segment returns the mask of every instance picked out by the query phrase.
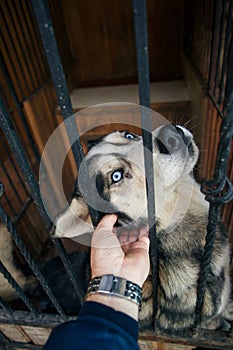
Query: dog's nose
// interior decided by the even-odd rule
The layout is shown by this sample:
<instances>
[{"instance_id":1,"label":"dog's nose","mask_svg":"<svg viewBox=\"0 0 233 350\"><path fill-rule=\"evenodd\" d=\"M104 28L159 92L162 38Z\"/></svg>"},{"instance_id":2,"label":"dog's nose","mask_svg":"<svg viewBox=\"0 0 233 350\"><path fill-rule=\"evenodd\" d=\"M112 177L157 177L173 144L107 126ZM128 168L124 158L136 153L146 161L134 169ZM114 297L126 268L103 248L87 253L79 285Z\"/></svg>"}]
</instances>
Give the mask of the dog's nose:
<instances>
[{"instance_id":1,"label":"dog's nose","mask_svg":"<svg viewBox=\"0 0 233 350\"><path fill-rule=\"evenodd\" d=\"M187 136L184 132L181 127L174 125L170 124L164 126L160 128L156 136L155 140L156 146L157 146L160 153L165 154L172 154L178 151L181 151L185 149L190 145L191 141L191 137Z\"/></svg>"}]
</instances>

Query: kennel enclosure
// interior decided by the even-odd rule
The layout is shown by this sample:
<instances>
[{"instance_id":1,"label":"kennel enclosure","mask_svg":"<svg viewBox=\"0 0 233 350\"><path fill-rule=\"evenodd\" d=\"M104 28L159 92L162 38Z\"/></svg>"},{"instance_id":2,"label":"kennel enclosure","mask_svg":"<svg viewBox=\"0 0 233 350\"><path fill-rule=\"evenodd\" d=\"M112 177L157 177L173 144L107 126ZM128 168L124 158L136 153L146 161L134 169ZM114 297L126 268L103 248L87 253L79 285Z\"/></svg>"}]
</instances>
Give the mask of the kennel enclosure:
<instances>
[{"instance_id":1,"label":"kennel enclosure","mask_svg":"<svg viewBox=\"0 0 233 350\"><path fill-rule=\"evenodd\" d=\"M3 264L0 265L1 272L16 289L18 294L28 308L26 312L10 306L2 298L0 302L1 308L0 320L3 343L5 348L39 348L53 326L65 320L75 319L65 313L39 268L38 260L48 235L51 224L40 198L37 176L38 172L38 163L44 146L43 137L35 134L37 118L52 131L58 124L53 115L54 111L65 119L74 113L70 98L69 80L72 80L70 72L66 80L64 68L70 49L68 44L64 48L54 37L59 31L58 24L54 20L59 12L59 19L63 24L62 12L57 11L62 4L57 2L33 1L29 2L1 1L2 19L1 31L4 47L1 59L1 115L1 152L5 155L1 159L1 174L6 190L1 184L1 222L6 225L22 255L39 281L56 311L52 314L39 313L32 302L12 279ZM190 96L201 93L202 113L207 115L201 121L201 143L209 152L203 153L201 161L201 170L198 175L200 179L215 179L204 184L203 189L210 204L210 215L207 233L207 243L199 286L196 325L199 320L215 231L218 217L221 213L231 233L232 227L232 202L225 206L222 213L222 205L232 200L232 169L233 95L232 1L191 1L188 5L180 2L185 13L191 21L187 23L188 32L184 42L184 69L188 81ZM135 0L129 8L134 19L135 40L140 104L147 107L154 105L150 98L149 46L148 45L146 2ZM140 335L142 340L169 342L207 347L229 349L233 346L232 332L209 331L193 329L178 337L154 333L152 329ZM63 242L55 239L53 242L69 277L78 299L82 300L84 293L74 272ZM73 155L67 165L67 193L71 192L71 184L75 176L74 167L79 166L83 153L82 146L78 143L72 147ZM155 238L151 245L151 258L154 276L156 276L156 235L150 235ZM148 201L151 222L155 222L154 194L150 191ZM37 61L26 52L25 47L29 42L37 56ZM142 126L146 125L150 129L150 115L142 115ZM30 209L31 213L24 222L20 221L21 216ZM151 149L151 140L144 134L144 141L147 147ZM31 226L35 233L34 243L30 239ZM24 62L21 73L15 61ZM151 169L151 159L146 159L146 169ZM156 310L156 283L154 289L154 307ZM148 177L153 184L153 174L148 174ZM21 24L25 34L24 39L20 30ZM44 133L49 134L47 127L43 127ZM26 232L22 241L21 230ZM93 212L93 221L98 220ZM199 91L194 91L197 83ZM40 342L37 335L41 332ZM41 105L46 108L43 113ZM6 59L11 56L14 52L10 61ZM14 332L18 337L18 341L14 336ZM77 135L79 130L73 130ZM10 324L13 328L10 334ZM35 86L44 87L39 89Z\"/></svg>"}]
</instances>

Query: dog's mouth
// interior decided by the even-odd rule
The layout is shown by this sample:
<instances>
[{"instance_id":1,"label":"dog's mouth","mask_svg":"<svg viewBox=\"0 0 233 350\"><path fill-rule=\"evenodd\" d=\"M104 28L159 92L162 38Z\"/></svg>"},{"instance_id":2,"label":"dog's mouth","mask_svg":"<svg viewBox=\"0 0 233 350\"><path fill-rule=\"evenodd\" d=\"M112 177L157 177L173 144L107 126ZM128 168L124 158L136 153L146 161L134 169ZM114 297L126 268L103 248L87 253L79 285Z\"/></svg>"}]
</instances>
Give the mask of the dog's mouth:
<instances>
[{"instance_id":1,"label":"dog's mouth","mask_svg":"<svg viewBox=\"0 0 233 350\"><path fill-rule=\"evenodd\" d=\"M112 205L108 205L110 206L107 208L111 210L107 213L112 213L116 215L117 215L117 220L114 226L117 232L118 239L122 233L134 231L139 233L141 228L148 226L148 219L145 217L139 217L135 219L134 219L124 212L122 211L117 210L117 208ZM106 214L106 212L99 211L98 214L98 220L100 221Z\"/></svg>"},{"instance_id":2,"label":"dog's mouth","mask_svg":"<svg viewBox=\"0 0 233 350\"><path fill-rule=\"evenodd\" d=\"M126 227L131 225L133 221L133 219L127 215L127 214L123 212L117 211L117 209L113 209L111 206L111 210L108 211L108 213L112 213L117 215L118 218L116 224L113 226L118 227ZM105 216L107 212L98 211L98 221L99 221Z\"/></svg>"},{"instance_id":3,"label":"dog's mouth","mask_svg":"<svg viewBox=\"0 0 233 350\"><path fill-rule=\"evenodd\" d=\"M129 217L126 213L122 212L115 212L116 216L117 214L118 219L115 225L115 227L126 227L131 225L133 221L133 219Z\"/></svg>"},{"instance_id":4,"label":"dog's mouth","mask_svg":"<svg viewBox=\"0 0 233 350\"><path fill-rule=\"evenodd\" d=\"M119 212L115 214L119 215L118 216L118 219L116 224L115 226L117 230L117 233L118 237L123 233L127 232L129 233L133 231L136 232L140 233L140 229L147 226L148 224L148 222L146 218L140 217L135 220L134 220L124 213Z\"/></svg>"}]
</instances>

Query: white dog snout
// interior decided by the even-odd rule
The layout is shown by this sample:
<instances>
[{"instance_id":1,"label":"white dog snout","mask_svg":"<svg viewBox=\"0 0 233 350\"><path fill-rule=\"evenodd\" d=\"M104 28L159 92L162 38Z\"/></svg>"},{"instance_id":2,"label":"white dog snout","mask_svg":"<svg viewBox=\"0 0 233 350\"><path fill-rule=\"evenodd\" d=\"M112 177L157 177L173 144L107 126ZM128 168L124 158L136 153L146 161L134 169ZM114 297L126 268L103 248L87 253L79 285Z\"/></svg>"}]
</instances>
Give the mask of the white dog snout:
<instances>
[{"instance_id":1,"label":"white dog snout","mask_svg":"<svg viewBox=\"0 0 233 350\"><path fill-rule=\"evenodd\" d=\"M182 127L170 124L168 125L162 126L158 131L156 136L155 139L155 143L158 149L161 154L172 154L179 151L185 151L192 141L192 135L184 132Z\"/></svg>"}]
</instances>

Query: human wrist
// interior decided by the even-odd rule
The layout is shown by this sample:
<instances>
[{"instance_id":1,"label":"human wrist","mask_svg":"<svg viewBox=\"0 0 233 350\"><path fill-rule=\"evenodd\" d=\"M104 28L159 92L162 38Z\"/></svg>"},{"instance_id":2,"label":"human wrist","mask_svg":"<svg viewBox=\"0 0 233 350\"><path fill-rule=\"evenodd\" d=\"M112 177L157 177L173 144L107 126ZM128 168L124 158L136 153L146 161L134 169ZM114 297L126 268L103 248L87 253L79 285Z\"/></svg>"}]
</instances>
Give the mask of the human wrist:
<instances>
[{"instance_id":1,"label":"human wrist","mask_svg":"<svg viewBox=\"0 0 233 350\"><path fill-rule=\"evenodd\" d=\"M128 280L121 277L110 274L106 274L101 276L96 277L91 280L87 289L86 296L86 300L97 301L103 303L108 306L112 307L119 311L125 312L129 315L136 319L137 319L138 309L140 307L142 298L142 288L138 285Z\"/></svg>"},{"instance_id":2,"label":"human wrist","mask_svg":"<svg viewBox=\"0 0 233 350\"><path fill-rule=\"evenodd\" d=\"M139 308L137 304L129 300L114 296L95 293L97 294L92 294L87 296L85 300L85 301L89 302L87 301L97 302L110 307L114 309L116 311L126 314L131 317L135 320L137 321L138 319L138 314Z\"/></svg>"}]
</instances>

